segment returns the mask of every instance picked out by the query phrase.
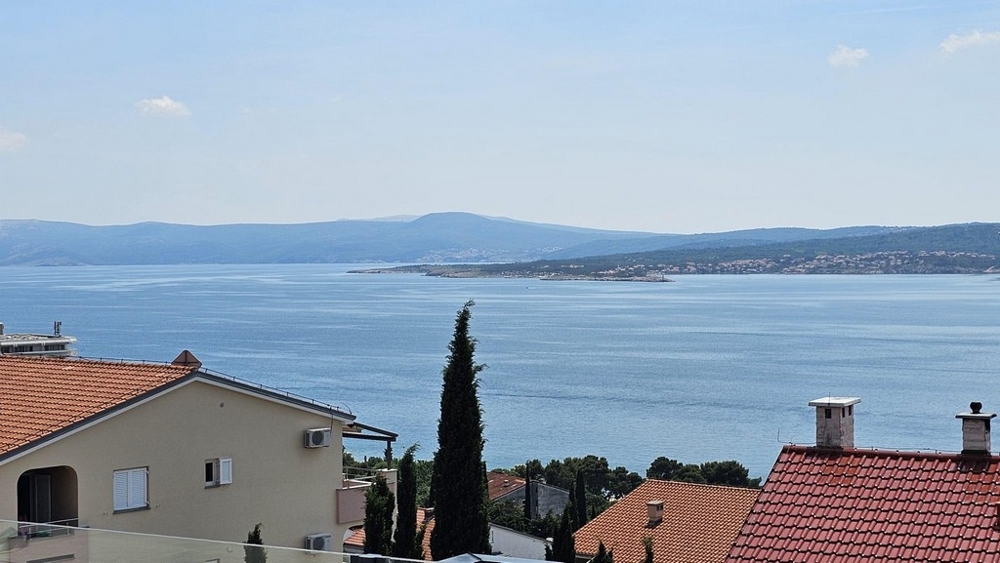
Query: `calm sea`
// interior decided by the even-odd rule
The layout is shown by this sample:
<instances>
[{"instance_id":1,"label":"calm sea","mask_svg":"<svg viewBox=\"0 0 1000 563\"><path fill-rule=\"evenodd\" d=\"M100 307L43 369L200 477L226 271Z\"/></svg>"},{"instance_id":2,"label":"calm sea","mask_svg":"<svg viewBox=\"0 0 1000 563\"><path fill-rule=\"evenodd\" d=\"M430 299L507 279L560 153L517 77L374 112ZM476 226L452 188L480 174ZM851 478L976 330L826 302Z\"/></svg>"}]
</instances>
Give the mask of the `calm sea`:
<instances>
[{"instance_id":1,"label":"calm sea","mask_svg":"<svg viewBox=\"0 0 1000 563\"><path fill-rule=\"evenodd\" d=\"M1000 285L996 276L684 276L674 283L552 282L517 279L442 279L411 275L355 275L345 265L137 266L131 267L0 268L0 317L9 332L49 332L52 320L62 319L64 332L78 337L81 356L169 361L187 347L212 370L312 397L351 410L362 422L400 433L398 452L413 442L422 444L421 457L429 458L435 449L441 375L456 312L467 299L475 299L471 331L478 340L477 359L488 366L479 388L486 425L486 457L490 467L508 467L532 458L547 459L596 454L641 473L661 454L690 463L736 458L756 476L766 476L782 443L814 443L814 414L806 402L825 395L856 395L856 442L863 447L957 451L961 446L960 424L953 416L978 399L989 410L1000 410ZM360 455L378 455L378 448L350 441L348 447Z\"/></svg>"}]
</instances>

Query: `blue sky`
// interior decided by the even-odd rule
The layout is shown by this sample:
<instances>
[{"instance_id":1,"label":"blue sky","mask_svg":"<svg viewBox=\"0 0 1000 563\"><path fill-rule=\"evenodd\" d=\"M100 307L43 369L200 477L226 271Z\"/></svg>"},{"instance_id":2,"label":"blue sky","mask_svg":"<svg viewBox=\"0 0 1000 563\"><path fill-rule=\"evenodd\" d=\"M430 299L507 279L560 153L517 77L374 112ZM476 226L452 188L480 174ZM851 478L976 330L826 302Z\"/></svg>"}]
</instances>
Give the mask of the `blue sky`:
<instances>
[{"instance_id":1,"label":"blue sky","mask_svg":"<svg viewBox=\"0 0 1000 563\"><path fill-rule=\"evenodd\" d=\"M461 211L540 222L659 232L700 232L771 226L922 225L1000 219L1000 2L855 2L851 1L667 2L528 2L0 2L0 218L60 220L100 225L156 221L208 224L243 222L289 223Z\"/></svg>"}]
</instances>

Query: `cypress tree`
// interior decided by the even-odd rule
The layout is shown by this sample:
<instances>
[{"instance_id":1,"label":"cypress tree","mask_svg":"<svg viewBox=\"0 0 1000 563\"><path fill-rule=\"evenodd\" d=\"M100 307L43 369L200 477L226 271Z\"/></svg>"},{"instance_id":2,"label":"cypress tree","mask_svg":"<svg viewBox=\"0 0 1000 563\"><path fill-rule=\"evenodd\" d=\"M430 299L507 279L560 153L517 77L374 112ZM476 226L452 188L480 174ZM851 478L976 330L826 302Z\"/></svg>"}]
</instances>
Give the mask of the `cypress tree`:
<instances>
[{"instance_id":1,"label":"cypress tree","mask_svg":"<svg viewBox=\"0 0 1000 563\"><path fill-rule=\"evenodd\" d=\"M546 559L552 561L567 563L575 563L575 544L573 536L573 510L568 504L563 512L562 517L553 535L552 549L546 548Z\"/></svg>"},{"instance_id":2,"label":"cypress tree","mask_svg":"<svg viewBox=\"0 0 1000 563\"><path fill-rule=\"evenodd\" d=\"M380 474L375 477L374 484L365 491L365 512L364 525L365 537L363 549L365 553L372 553L382 555L390 555L392 548L392 541L393 513L395 506L395 499L384 477Z\"/></svg>"},{"instance_id":3,"label":"cypress tree","mask_svg":"<svg viewBox=\"0 0 1000 563\"><path fill-rule=\"evenodd\" d=\"M576 520L576 529L583 527L588 521L587 505L586 486L584 474L582 470L577 470L574 491L574 503L576 512L575 516Z\"/></svg>"},{"instance_id":4,"label":"cypress tree","mask_svg":"<svg viewBox=\"0 0 1000 563\"><path fill-rule=\"evenodd\" d=\"M645 537L642 541L644 548L645 556L644 563L654 563L653 542L652 537Z\"/></svg>"},{"instance_id":5,"label":"cypress tree","mask_svg":"<svg viewBox=\"0 0 1000 563\"><path fill-rule=\"evenodd\" d=\"M246 563L266 563L267 557L266 551L263 547L263 542L261 532L262 524L258 522L248 534L244 547L245 555L244 559Z\"/></svg>"},{"instance_id":6,"label":"cypress tree","mask_svg":"<svg viewBox=\"0 0 1000 563\"><path fill-rule=\"evenodd\" d=\"M483 431L482 414L477 394L478 385L477 374L486 366L475 364L474 357L476 340L469 336L470 309L475 303L470 300L458 311L447 363L443 371L443 383L441 399L441 415L438 428L438 448L432 480L435 502L435 526L431 536L431 553L435 561L466 553L490 553L488 523L485 504L487 492L482 472Z\"/></svg>"},{"instance_id":7,"label":"cypress tree","mask_svg":"<svg viewBox=\"0 0 1000 563\"><path fill-rule=\"evenodd\" d=\"M523 507L524 509L524 518L527 523L534 518L534 511L532 505L532 495L531 491L532 487L532 482L530 473L526 473L525 478L525 494Z\"/></svg>"},{"instance_id":8,"label":"cypress tree","mask_svg":"<svg viewBox=\"0 0 1000 563\"><path fill-rule=\"evenodd\" d=\"M612 551L607 550L603 543L604 542L599 542L597 553L594 558L590 559L590 563L613 563L613 555Z\"/></svg>"},{"instance_id":9,"label":"cypress tree","mask_svg":"<svg viewBox=\"0 0 1000 563\"><path fill-rule=\"evenodd\" d=\"M397 498L397 521L392 553L394 557L414 559L421 559L421 546L416 543L417 531L416 475L414 465L414 454L419 446L415 444L407 449L400 461L398 469Z\"/></svg>"}]
</instances>

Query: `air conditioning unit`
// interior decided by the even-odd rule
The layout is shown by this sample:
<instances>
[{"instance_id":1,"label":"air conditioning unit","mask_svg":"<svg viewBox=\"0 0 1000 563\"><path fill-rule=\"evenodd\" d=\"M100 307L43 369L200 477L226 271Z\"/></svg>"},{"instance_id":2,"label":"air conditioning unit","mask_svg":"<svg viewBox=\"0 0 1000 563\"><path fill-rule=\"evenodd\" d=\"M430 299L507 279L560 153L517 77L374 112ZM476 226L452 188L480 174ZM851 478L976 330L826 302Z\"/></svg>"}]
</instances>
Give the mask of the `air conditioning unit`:
<instances>
[{"instance_id":1,"label":"air conditioning unit","mask_svg":"<svg viewBox=\"0 0 1000 563\"><path fill-rule=\"evenodd\" d=\"M320 533L318 534L311 534L306 536L305 549L313 551L333 551L333 542L332 535L328 533Z\"/></svg>"},{"instance_id":2,"label":"air conditioning unit","mask_svg":"<svg viewBox=\"0 0 1000 563\"><path fill-rule=\"evenodd\" d=\"M331 428L317 428L315 429L309 429L305 431L304 442L304 447L309 448L329 447L331 444Z\"/></svg>"}]
</instances>

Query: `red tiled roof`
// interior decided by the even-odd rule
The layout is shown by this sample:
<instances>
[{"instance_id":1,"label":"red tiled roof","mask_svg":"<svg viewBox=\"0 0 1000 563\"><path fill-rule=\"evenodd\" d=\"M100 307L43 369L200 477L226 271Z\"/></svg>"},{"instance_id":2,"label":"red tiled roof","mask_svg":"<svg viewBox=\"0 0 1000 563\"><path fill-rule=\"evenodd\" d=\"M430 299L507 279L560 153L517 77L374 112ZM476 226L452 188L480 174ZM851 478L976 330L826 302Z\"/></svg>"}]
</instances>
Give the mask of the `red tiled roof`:
<instances>
[{"instance_id":1,"label":"red tiled roof","mask_svg":"<svg viewBox=\"0 0 1000 563\"><path fill-rule=\"evenodd\" d=\"M417 507L417 512L418 532L421 525L425 525L425 532L423 538L422 545L424 560L428 561L432 561L430 547L430 540L435 521L432 514L428 520L427 515L424 508ZM353 547L359 550L363 549L366 536L363 526L353 530L350 535L344 541L344 545Z\"/></svg>"},{"instance_id":2,"label":"red tiled roof","mask_svg":"<svg viewBox=\"0 0 1000 563\"><path fill-rule=\"evenodd\" d=\"M659 563L720 563L724 561L739 530L759 493L758 489L752 489L652 480L645 482L576 532L574 537L577 554L591 556L596 553L599 541L612 551L615 561L642 562L645 556L643 538L649 537L653 540L654 562ZM664 500L664 520L653 526L649 526L647 503L654 500Z\"/></svg>"},{"instance_id":3,"label":"red tiled roof","mask_svg":"<svg viewBox=\"0 0 1000 563\"><path fill-rule=\"evenodd\" d=\"M487 472L488 488L488 496L491 501L510 493L515 490L522 488L526 484L524 479L513 475L497 472Z\"/></svg>"},{"instance_id":4,"label":"red tiled roof","mask_svg":"<svg viewBox=\"0 0 1000 563\"><path fill-rule=\"evenodd\" d=\"M1000 553L1000 521L996 504L1000 499L1000 456L864 450L837 450L796 446L784 447L727 560L732 563L749 562L928 561L997 561Z\"/></svg>"},{"instance_id":5,"label":"red tiled roof","mask_svg":"<svg viewBox=\"0 0 1000 563\"><path fill-rule=\"evenodd\" d=\"M196 368L159 364L147 364L4 355L0 357L0 456L151 391L191 373Z\"/></svg>"}]
</instances>

